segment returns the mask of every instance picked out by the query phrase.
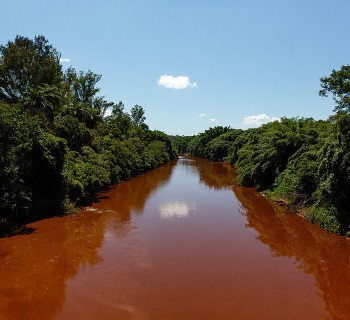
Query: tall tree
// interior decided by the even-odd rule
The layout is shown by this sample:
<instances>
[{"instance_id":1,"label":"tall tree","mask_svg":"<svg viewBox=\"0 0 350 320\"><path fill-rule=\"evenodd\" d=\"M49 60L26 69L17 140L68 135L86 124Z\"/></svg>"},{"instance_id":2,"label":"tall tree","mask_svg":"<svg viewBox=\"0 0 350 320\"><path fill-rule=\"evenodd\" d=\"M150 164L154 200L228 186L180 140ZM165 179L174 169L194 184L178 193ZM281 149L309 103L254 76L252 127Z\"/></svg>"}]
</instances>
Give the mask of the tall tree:
<instances>
[{"instance_id":1,"label":"tall tree","mask_svg":"<svg viewBox=\"0 0 350 320\"><path fill-rule=\"evenodd\" d=\"M32 40L26 37L17 36L14 41L9 41L5 46L0 44L0 99L10 102L18 102L29 89L31 87L37 87L45 84L52 85L57 85L60 83L62 74L61 75L60 55L56 49L42 36L37 36Z\"/></svg>"},{"instance_id":2,"label":"tall tree","mask_svg":"<svg viewBox=\"0 0 350 320\"><path fill-rule=\"evenodd\" d=\"M96 98L96 94L101 90L95 86L101 80L102 76L94 73L90 70L86 72L81 71L77 72L73 67L69 67L66 71L64 75L64 79L69 88L69 90L72 96L73 102L76 104L84 104L89 106L92 108Z\"/></svg>"},{"instance_id":3,"label":"tall tree","mask_svg":"<svg viewBox=\"0 0 350 320\"><path fill-rule=\"evenodd\" d=\"M319 91L319 95L327 97L331 92L333 95L333 99L336 103L334 111L338 112L340 111L344 111L348 113L350 112L350 65L341 66L340 70L333 70L330 75L331 76L325 77L320 78L322 89Z\"/></svg>"},{"instance_id":4,"label":"tall tree","mask_svg":"<svg viewBox=\"0 0 350 320\"><path fill-rule=\"evenodd\" d=\"M94 73L90 70L86 72L81 71L77 72L74 68L69 67L64 74L64 83L66 95L65 96L65 102L69 109L70 113L91 128L95 127L98 122L102 121L107 109L113 107L114 103L106 101L103 96L96 95L100 92L100 88L97 87L97 83L100 81L102 76Z\"/></svg>"},{"instance_id":5,"label":"tall tree","mask_svg":"<svg viewBox=\"0 0 350 320\"><path fill-rule=\"evenodd\" d=\"M140 126L145 123L144 122L146 119L145 115L144 117L145 112L143 108L139 105L135 105L131 110L131 117L135 124L139 126Z\"/></svg>"}]
</instances>

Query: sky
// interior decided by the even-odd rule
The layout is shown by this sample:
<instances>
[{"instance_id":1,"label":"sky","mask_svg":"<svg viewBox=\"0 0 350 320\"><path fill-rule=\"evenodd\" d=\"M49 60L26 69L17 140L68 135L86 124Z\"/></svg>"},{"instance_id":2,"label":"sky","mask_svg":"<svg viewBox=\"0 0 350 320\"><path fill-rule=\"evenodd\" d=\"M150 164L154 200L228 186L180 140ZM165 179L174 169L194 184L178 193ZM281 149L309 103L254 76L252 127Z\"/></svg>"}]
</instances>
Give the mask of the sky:
<instances>
[{"instance_id":1,"label":"sky","mask_svg":"<svg viewBox=\"0 0 350 320\"><path fill-rule=\"evenodd\" d=\"M116 102L123 101L127 112L136 104L144 107L147 125L152 129L156 129L172 135L194 135L216 125L245 129L284 117L312 117L317 120L326 119L333 114L334 103L331 98L319 98L320 78L350 63L349 19L350 1L346 0L156 0L68 0L53 1L43 0L0 0L0 44L4 45L18 35L32 38L37 35L43 35L61 53L63 70L71 66L80 71L92 71L103 76L98 85L106 100Z\"/></svg>"}]
</instances>

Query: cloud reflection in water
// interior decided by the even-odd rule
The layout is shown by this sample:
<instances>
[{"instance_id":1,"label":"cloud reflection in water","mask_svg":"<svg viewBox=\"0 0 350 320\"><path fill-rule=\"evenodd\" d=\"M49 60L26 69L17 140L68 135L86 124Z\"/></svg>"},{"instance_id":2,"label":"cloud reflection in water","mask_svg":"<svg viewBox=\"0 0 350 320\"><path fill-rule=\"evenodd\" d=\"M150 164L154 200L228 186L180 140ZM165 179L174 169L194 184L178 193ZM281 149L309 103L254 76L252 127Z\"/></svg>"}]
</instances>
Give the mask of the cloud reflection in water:
<instances>
[{"instance_id":1,"label":"cloud reflection in water","mask_svg":"<svg viewBox=\"0 0 350 320\"><path fill-rule=\"evenodd\" d=\"M189 204L183 201L170 201L160 205L159 209L161 218L167 219L172 218L187 218L189 214L190 210L195 210L195 204Z\"/></svg>"}]
</instances>

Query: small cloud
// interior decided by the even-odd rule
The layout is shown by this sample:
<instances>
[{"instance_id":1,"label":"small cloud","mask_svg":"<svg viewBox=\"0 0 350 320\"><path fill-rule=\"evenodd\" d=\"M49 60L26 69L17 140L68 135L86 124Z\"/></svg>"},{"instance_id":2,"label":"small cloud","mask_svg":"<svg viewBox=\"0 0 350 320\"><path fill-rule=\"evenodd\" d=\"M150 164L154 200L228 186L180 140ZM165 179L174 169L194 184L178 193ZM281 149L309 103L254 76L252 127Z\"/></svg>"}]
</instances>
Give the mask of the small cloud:
<instances>
[{"instance_id":1,"label":"small cloud","mask_svg":"<svg viewBox=\"0 0 350 320\"><path fill-rule=\"evenodd\" d=\"M60 58L60 62L70 62L70 59L68 58Z\"/></svg>"},{"instance_id":2,"label":"small cloud","mask_svg":"<svg viewBox=\"0 0 350 320\"><path fill-rule=\"evenodd\" d=\"M201 118L203 117L206 117L206 114L204 113L202 113L197 116Z\"/></svg>"},{"instance_id":3,"label":"small cloud","mask_svg":"<svg viewBox=\"0 0 350 320\"><path fill-rule=\"evenodd\" d=\"M245 125L256 127L267 123L276 121L280 121L280 118L278 117L271 117L265 114L259 114L257 115L253 115L245 117L242 123Z\"/></svg>"},{"instance_id":4,"label":"small cloud","mask_svg":"<svg viewBox=\"0 0 350 320\"><path fill-rule=\"evenodd\" d=\"M197 87L197 83L195 82L191 83L190 78L187 76L181 76L165 75L161 75L159 79L158 80L158 85L161 86L172 89L184 89L189 87L193 87L193 88Z\"/></svg>"},{"instance_id":5,"label":"small cloud","mask_svg":"<svg viewBox=\"0 0 350 320\"><path fill-rule=\"evenodd\" d=\"M218 120L214 118L210 118L209 121L212 122L218 122Z\"/></svg>"}]
</instances>

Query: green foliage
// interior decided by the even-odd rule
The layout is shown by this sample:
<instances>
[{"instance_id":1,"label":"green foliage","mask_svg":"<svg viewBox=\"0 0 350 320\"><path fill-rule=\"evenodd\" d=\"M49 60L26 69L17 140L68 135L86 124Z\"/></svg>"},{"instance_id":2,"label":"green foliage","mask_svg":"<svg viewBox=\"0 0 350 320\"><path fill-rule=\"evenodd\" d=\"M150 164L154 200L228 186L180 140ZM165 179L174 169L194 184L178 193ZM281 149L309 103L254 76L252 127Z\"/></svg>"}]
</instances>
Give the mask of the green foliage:
<instances>
[{"instance_id":1,"label":"green foliage","mask_svg":"<svg viewBox=\"0 0 350 320\"><path fill-rule=\"evenodd\" d=\"M178 155L183 155L189 153L188 147L189 143L194 137L195 136L181 136L178 135L174 136L170 136L170 139L175 151Z\"/></svg>"},{"instance_id":2,"label":"green foliage","mask_svg":"<svg viewBox=\"0 0 350 320\"><path fill-rule=\"evenodd\" d=\"M273 193L278 196L288 200L290 204L297 204L298 202L302 205L310 203L314 200L314 194L319 185L319 168L322 155L320 152L324 146L334 134L335 128L331 122L318 121L316 122L309 122L306 127L304 126L308 143L304 144L299 150L290 157L286 168L277 178L274 185L276 187Z\"/></svg>"},{"instance_id":3,"label":"green foliage","mask_svg":"<svg viewBox=\"0 0 350 320\"><path fill-rule=\"evenodd\" d=\"M124 110L124 104L106 101L103 96L98 96L100 89L96 86L102 77L90 71L84 72L69 68L63 75L59 61L60 54L41 35L33 40L18 36L0 49L0 219L7 219L25 214L38 215L51 214L62 210L72 212L75 205L91 199L97 191L111 183L115 183L156 167L176 157L173 145L178 153L186 153L219 161L228 161L237 167L238 183L264 190L269 189L272 196L281 198L293 206L310 206L306 218L331 232L345 233L349 230L350 158L350 66L344 66L338 71L333 71L329 77L321 78L322 97L332 93L337 104L335 108L337 114L329 121L316 121L312 119L284 118L256 129L240 130L219 126L207 130L193 137L169 137L161 131L150 131L145 123L145 110L136 104L128 115Z\"/></svg>"},{"instance_id":4,"label":"green foliage","mask_svg":"<svg viewBox=\"0 0 350 320\"><path fill-rule=\"evenodd\" d=\"M211 150L208 149L208 144L214 139L230 131L230 127L227 127L218 126L211 128L207 129L204 133L199 134L191 140L188 144L188 150L191 155L207 158L211 159L211 153L213 153L213 149L215 149L215 146L211 146ZM217 152L221 155L221 150ZM219 145L216 145L217 148L219 148ZM222 146L221 144L220 149Z\"/></svg>"},{"instance_id":5,"label":"green foliage","mask_svg":"<svg viewBox=\"0 0 350 320\"><path fill-rule=\"evenodd\" d=\"M319 91L319 95L327 97L329 93L332 93L333 99L336 103L334 111L338 112L341 111L350 112L350 65L344 65L346 66L341 66L340 70L333 70L330 75L331 76L321 78L321 85L322 89Z\"/></svg>"},{"instance_id":6,"label":"green foliage","mask_svg":"<svg viewBox=\"0 0 350 320\"><path fill-rule=\"evenodd\" d=\"M246 186L251 186L261 190L267 190L270 197L288 204L296 212L306 207L310 207L307 214L307 219L332 232L345 233L349 229L350 221L349 205L350 181L350 116L343 112L339 112L331 121L316 121L312 119L282 118L280 122L269 123L259 128L242 131L231 129L224 133L220 133L221 128L207 131L193 138L188 144L188 148L193 154L216 160L225 160L236 166L238 175L237 182Z\"/></svg>"},{"instance_id":7,"label":"green foliage","mask_svg":"<svg viewBox=\"0 0 350 320\"><path fill-rule=\"evenodd\" d=\"M143 108L141 106L137 105L135 105L131 110L131 118L133 121L137 126L140 126L145 123L144 122L146 119L145 115L144 117L145 112Z\"/></svg>"},{"instance_id":8,"label":"green foliage","mask_svg":"<svg viewBox=\"0 0 350 320\"><path fill-rule=\"evenodd\" d=\"M100 90L96 85L102 77L91 72L78 72L70 67L63 75L59 63L59 53L49 44L45 38L40 36L32 40L20 37L4 46L0 46L0 209L0 219L7 219L27 212L32 216L47 215L64 211L74 212L74 205L90 200L97 191L111 183L115 183L156 167L175 157L170 139L162 132L149 130L145 122L144 109L137 105L131 110L131 116L124 112L124 106L122 102L116 104L105 100L103 96L97 96ZM104 116L108 109L112 111L110 116Z\"/></svg>"},{"instance_id":9,"label":"green foliage","mask_svg":"<svg viewBox=\"0 0 350 320\"><path fill-rule=\"evenodd\" d=\"M232 155L229 158L234 161L238 168L239 178L239 182L245 185L255 187L262 190L271 188L277 176L286 168L289 158L303 146L311 143L314 138L313 134L308 134L308 127L313 124L313 120L309 119L288 119L284 118L279 122L273 122L254 130L249 131L246 136L236 141L231 150Z\"/></svg>"},{"instance_id":10,"label":"green foliage","mask_svg":"<svg viewBox=\"0 0 350 320\"><path fill-rule=\"evenodd\" d=\"M46 132L40 132L40 134L35 136L31 142L31 145L24 157L23 171L22 175L26 184L29 188L31 192L32 209L39 213L46 212L50 210L55 211L59 210L64 196L63 180L62 173L66 151L66 145L64 140Z\"/></svg>"},{"instance_id":11,"label":"green foliage","mask_svg":"<svg viewBox=\"0 0 350 320\"><path fill-rule=\"evenodd\" d=\"M113 106L113 102L107 102L103 96L97 96L101 89L96 86L101 79L101 75L96 74L91 71L85 72L82 71L78 72L73 68L69 67L64 74L64 82L62 84L67 112L75 117L89 128L95 128L102 120L107 109Z\"/></svg>"},{"instance_id":12,"label":"green foliage","mask_svg":"<svg viewBox=\"0 0 350 320\"><path fill-rule=\"evenodd\" d=\"M29 206L38 213L44 210L58 210L63 196L63 182L61 174L63 166L65 154L65 142L61 139L43 131L37 118L29 118L22 114L19 108L3 104L0 107L0 150L1 154L0 187L1 211L3 216L16 212L23 206Z\"/></svg>"},{"instance_id":13,"label":"green foliage","mask_svg":"<svg viewBox=\"0 0 350 320\"><path fill-rule=\"evenodd\" d=\"M24 109L30 116L37 115L41 116L42 114L51 124L54 120L54 116L56 112L56 115L62 99L61 93L57 87L46 84L38 87L32 88L34 87L29 88L27 92L24 93L23 97L20 102Z\"/></svg>"},{"instance_id":14,"label":"green foliage","mask_svg":"<svg viewBox=\"0 0 350 320\"><path fill-rule=\"evenodd\" d=\"M93 139L92 132L82 123L76 118L68 114L62 117L58 118L55 123L56 132L59 137L63 138L67 141L69 149L76 151L81 151L83 146L92 146L92 141Z\"/></svg>"},{"instance_id":15,"label":"green foliage","mask_svg":"<svg viewBox=\"0 0 350 320\"><path fill-rule=\"evenodd\" d=\"M273 190L274 195L278 196L286 200L291 204L298 204L304 205L311 200L311 196L315 191L318 185L319 150L312 146L303 146L293 155L290 158L286 168L276 179L275 184L276 188Z\"/></svg>"},{"instance_id":16,"label":"green foliage","mask_svg":"<svg viewBox=\"0 0 350 320\"><path fill-rule=\"evenodd\" d=\"M10 41L5 45L0 45L0 99L14 103L19 101L30 88L35 88L44 85L59 85L62 76L61 67L59 63L60 55L48 42L43 36L38 36L31 40L25 37L17 36L14 41Z\"/></svg>"},{"instance_id":17,"label":"green foliage","mask_svg":"<svg viewBox=\"0 0 350 320\"><path fill-rule=\"evenodd\" d=\"M111 183L108 163L104 156L96 153L94 150L87 146L84 146L81 153L73 151L69 151L64 171L64 176L66 184L66 191L68 196L72 201L85 200L89 199L91 196L103 187Z\"/></svg>"},{"instance_id":18,"label":"green foliage","mask_svg":"<svg viewBox=\"0 0 350 320\"><path fill-rule=\"evenodd\" d=\"M19 110L3 103L0 103L0 169L0 212L4 215L4 211L8 209L8 213L16 211L17 207L23 204L27 200L29 191L26 188L20 171L22 151L22 141L26 141L29 134L30 124L24 125L24 119L19 114Z\"/></svg>"},{"instance_id":19,"label":"green foliage","mask_svg":"<svg viewBox=\"0 0 350 320\"><path fill-rule=\"evenodd\" d=\"M243 131L241 130L231 129L231 130L224 133L208 142L205 152L207 158L208 158L215 161L221 161L225 160L229 153L232 144Z\"/></svg>"},{"instance_id":20,"label":"green foliage","mask_svg":"<svg viewBox=\"0 0 350 320\"><path fill-rule=\"evenodd\" d=\"M337 233L342 233L342 229L337 217L338 213L337 214L337 209L334 207L312 207L306 212L305 217L306 219L315 224L316 224L323 229L327 230L328 232Z\"/></svg>"},{"instance_id":21,"label":"green foliage","mask_svg":"<svg viewBox=\"0 0 350 320\"><path fill-rule=\"evenodd\" d=\"M350 116L343 113L339 113L336 118L336 126L337 130L335 134L329 138L327 142L321 150L320 154L319 175L319 185L315 193L315 204L319 207L334 207L337 212L336 216L341 226L345 233L349 227L350 223L349 201L350 183Z\"/></svg>"}]
</instances>

